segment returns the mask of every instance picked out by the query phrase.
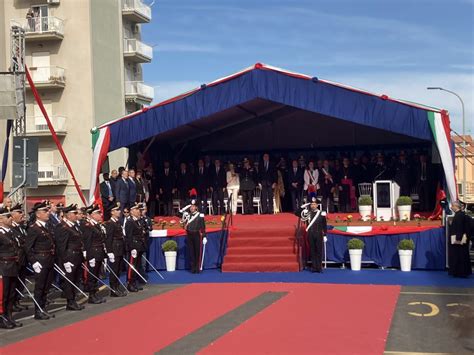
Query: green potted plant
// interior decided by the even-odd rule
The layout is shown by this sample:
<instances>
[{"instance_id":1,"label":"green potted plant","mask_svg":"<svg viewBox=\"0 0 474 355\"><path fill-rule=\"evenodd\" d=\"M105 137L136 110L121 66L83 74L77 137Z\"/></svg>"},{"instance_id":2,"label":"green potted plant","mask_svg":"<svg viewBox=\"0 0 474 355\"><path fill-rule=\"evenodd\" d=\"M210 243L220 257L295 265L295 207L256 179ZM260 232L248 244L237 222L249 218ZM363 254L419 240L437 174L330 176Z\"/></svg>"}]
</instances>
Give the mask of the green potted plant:
<instances>
[{"instance_id":1,"label":"green potted plant","mask_svg":"<svg viewBox=\"0 0 474 355\"><path fill-rule=\"evenodd\" d=\"M369 221L371 217L372 212L372 208L373 202L371 196L360 196L358 202L359 208L359 212L363 221Z\"/></svg>"},{"instance_id":2,"label":"green potted plant","mask_svg":"<svg viewBox=\"0 0 474 355\"><path fill-rule=\"evenodd\" d=\"M349 252L350 258L351 270L356 271L357 271L361 270L361 266L362 252L365 244L362 240L355 238L353 238L348 241L347 245Z\"/></svg>"},{"instance_id":3,"label":"green potted plant","mask_svg":"<svg viewBox=\"0 0 474 355\"><path fill-rule=\"evenodd\" d=\"M409 221L411 216L411 210L413 201L412 201L411 197L407 196L401 196L397 199L396 203L398 211L398 216L400 221L404 220Z\"/></svg>"},{"instance_id":4,"label":"green potted plant","mask_svg":"<svg viewBox=\"0 0 474 355\"><path fill-rule=\"evenodd\" d=\"M413 250L415 249L415 244L413 240L409 239L401 239L398 245L398 250L400 261L401 271L403 271L407 272L411 271L411 266Z\"/></svg>"},{"instance_id":5,"label":"green potted plant","mask_svg":"<svg viewBox=\"0 0 474 355\"><path fill-rule=\"evenodd\" d=\"M175 271L176 269L176 262L177 252L178 246L176 241L174 240L168 240L163 243L161 247L163 252L165 256L166 266L167 271Z\"/></svg>"}]
</instances>

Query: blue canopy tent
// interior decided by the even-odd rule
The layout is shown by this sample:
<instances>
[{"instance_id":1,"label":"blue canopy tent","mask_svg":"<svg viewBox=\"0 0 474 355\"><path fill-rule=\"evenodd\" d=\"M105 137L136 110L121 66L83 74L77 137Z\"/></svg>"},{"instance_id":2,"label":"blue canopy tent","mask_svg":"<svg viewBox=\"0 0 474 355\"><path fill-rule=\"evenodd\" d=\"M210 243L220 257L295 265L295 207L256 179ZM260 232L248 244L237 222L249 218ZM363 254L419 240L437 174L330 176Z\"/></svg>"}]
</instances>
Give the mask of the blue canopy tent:
<instances>
[{"instance_id":1,"label":"blue canopy tent","mask_svg":"<svg viewBox=\"0 0 474 355\"><path fill-rule=\"evenodd\" d=\"M137 143L152 137L157 141L174 145L196 139L207 150L242 150L244 141L247 150L259 150L288 148L368 145L383 144L409 144L427 142L434 142L438 149L443 167L447 190L451 199L457 197L448 112L418 104L390 98L385 95L378 95L333 82L258 63L235 74L212 82L161 103L107 123L93 130L94 150L91 177L91 202L99 199L98 176L108 152Z\"/></svg>"}]
</instances>

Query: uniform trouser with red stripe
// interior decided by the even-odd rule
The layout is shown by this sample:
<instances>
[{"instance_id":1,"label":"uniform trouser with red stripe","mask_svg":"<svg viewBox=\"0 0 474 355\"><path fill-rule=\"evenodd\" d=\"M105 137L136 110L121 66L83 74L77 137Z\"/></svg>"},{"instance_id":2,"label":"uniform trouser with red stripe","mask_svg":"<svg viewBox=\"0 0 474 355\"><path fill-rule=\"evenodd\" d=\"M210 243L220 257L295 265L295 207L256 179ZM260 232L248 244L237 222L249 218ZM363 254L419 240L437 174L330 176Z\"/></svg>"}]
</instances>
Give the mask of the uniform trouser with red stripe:
<instances>
[{"instance_id":1,"label":"uniform trouser with red stripe","mask_svg":"<svg viewBox=\"0 0 474 355\"><path fill-rule=\"evenodd\" d=\"M46 297L53 280L54 275L53 268L49 267L43 266L40 273L35 273L35 282L34 297L40 306L44 309L46 302ZM38 307L35 305L36 310L39 311Z\"/></svg>"},{"instance_id":2,"label":"uniform trouser with red stripe","mask_svg":"<svg viewBox=\"0 0 474 355\"><path fill-rule=\"evenodd\" d=\"M129 266L127 277L128 283L132 285L136 286L137 278L139 277L137 273L139 269L139 265L141 264L142 256L143 252L139 251L137 251L137 257L135 258L134 259L131 255L130 258L129 263L136 269L134 270L130 267Z\"/></svg>"},{"instance_id":3,"label":"uniform trouser with red stripe","mask_svg":"<svg viewBox=\"0 0 474 355\"><path fill-rule=\"evenodd\" d=\"M13 305L15 300L15 295L16 291L15 290L17 282L17 278L14 276L2 276L2 285L3 283L2 292L3 297L2 302L2 313L8 317L11 317Z\"/></svg>"},{"instance_id":4,"label":"uniform trouser with red stripe","mask_svg":"<svg viewBox=\"0 0 474 355\"><path fill-rule=\"evenodd\" d=\"M190 268L192 272L199 272L200 266L200 243L201 245L200 236L200 232L187 231L186 242L187 252Z\"/></svg>"},{"instance_id":5,"label":"uniform trouser with red stripe","mask_svg":"<svg viewBox=\"0 0 474 355\"><path fill-rule=\"evenodd\" d=\"M115 260L112 264L109 260L108 265L111 269L112 269L113 273L110 273L109 276L110 283L110 287L115 290L118 290L120 285L119 279L116 277L120 277L120 274L124 263L122 257L123 256L115 256Z\"/></svg>"}]
</instances>

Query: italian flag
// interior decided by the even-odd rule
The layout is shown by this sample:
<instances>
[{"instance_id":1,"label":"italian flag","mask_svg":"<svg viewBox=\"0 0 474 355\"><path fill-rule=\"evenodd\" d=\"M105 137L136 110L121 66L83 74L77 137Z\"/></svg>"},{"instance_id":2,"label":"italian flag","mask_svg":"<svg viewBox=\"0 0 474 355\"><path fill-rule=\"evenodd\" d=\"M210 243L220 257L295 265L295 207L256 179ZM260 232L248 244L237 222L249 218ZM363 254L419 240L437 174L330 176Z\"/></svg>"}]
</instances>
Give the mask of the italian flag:
<instances>
[{"instance_id":1,"label":"italian flag","mask_svg":"<svg viewBox=\"0 0 474 355\"><path fill-rule=\"evenodd\" d=\"M447 196L450 201L454 201L457 200L457 188L454 169L454 155L450 133L450 125L449 116L446 111L443 110L440 112L427 111L428 119L432 133L434 137L434 140L439 152L446 180L447 190Z\"/></svg>"},{"instance_id":2,"label":"italian flag","mask_svg":"<svg viewBox=\"0 0 474 355\"><path fill-rule=\"evenodd\" d=\"M357 234L368 233L372 232L372 226L335 226L334 229L339 230L339 231L353 234Z\"/></svg>"},{"instance_id":3,"label":"italian flag","mask_svg":"<svg viewBox=\"0 0 474 355\"><path fill-rule=\"evenodd\" d=\"M107 157L109 151L110 141L110 130L108 126L101 128L94 128L92 131L92 141L93 153L90 186L89 204L101 204L100 192L99 185L99 177L101 168Z\"/></svg>"}]
</instances>

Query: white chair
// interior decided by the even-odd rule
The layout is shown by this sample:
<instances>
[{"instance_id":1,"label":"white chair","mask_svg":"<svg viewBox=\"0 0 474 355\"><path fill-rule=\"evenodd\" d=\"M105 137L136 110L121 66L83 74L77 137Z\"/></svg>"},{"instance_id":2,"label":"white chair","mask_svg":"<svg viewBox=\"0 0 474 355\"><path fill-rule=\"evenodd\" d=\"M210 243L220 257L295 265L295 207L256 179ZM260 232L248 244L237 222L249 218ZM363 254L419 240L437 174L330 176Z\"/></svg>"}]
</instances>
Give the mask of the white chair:
<instances>
[{"instance_id":1,"label":"white chair","mask_svg":"<svg viewBox=\"0 0 474 355\"><path fill-rule=\"evenodd\" d=\"M238 213L239 208L241 209L241 213L244 214L244 210L243 199L242 195L238 195L237 200L237 206L236 208Z\"/></svg>"},{"instance_id":2,"label":"white chair","mask_svg":"<svg viewBox=\"0 0 474 355\"><path fill-rule=\"evenodd\" d=\"M418 189L415 185L415 187L413 187L411 191L410 196L413 202L413 205L419 205L420 201L419 196Z\"/></svg>"},{"instance_id":3,"label":"white chair","mask_svg":"<svg viewBox=\"0 0 474 355\"><path fill-rule=\"evenodd\" d=\"M177 211L175 213L179 212L179 211L181 208L179 194L177 190L173 195L173 201L172 205L173 211Z\"/></svg>"},{"instance_id":4,"label":"white chair","mask_svg":"<svg viewBox=\"0 0 474 355\"><path fill-rule=\"evenodd\" d=\"M372 184L370 183L360 183L358 184L359 194L361 196L372 196Z\"/></svg>"},{"instance_id":5,"label":"white chair","mask_svg":"<svg viewBox=\"0 0 474 355\"><path fill-rule=\"evenodd\" d=\"M257 209L257 213L260 214L261 214L261 191L258 187L256 188L255 188L253 200L253 207L256 207Z\"/></svg>"},{"instance_id":6,"label":"white chair","mask_svg":"<svg viewBox=\"0 0 474 355\"><path fill-rule=\"evenodd\" d=\"M208 198L206 202L207 204L208 213L209 215L213 215L214 211L213 210L212 198Z\"/></svg>"}]
</instances>

